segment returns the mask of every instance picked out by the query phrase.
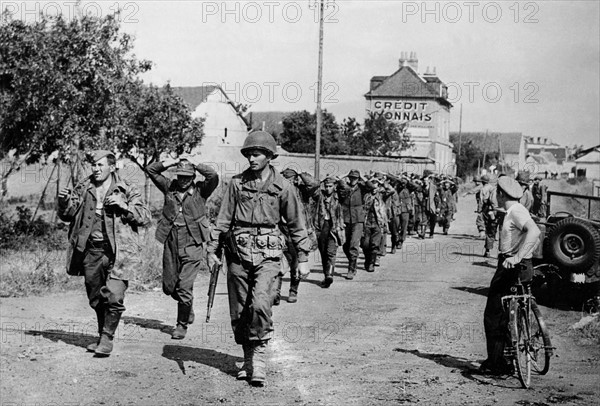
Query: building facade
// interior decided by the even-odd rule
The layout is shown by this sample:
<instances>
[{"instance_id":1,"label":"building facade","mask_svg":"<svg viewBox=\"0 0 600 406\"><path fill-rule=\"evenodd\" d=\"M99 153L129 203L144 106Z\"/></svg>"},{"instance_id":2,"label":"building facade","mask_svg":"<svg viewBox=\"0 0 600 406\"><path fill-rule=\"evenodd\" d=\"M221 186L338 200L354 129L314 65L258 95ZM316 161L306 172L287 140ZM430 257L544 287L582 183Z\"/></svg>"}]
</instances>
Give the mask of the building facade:
<instances>
[{"instance_id":1,"label":"building facade","mask_svg":"<svg viewBox=\"0 0 600 406\"><path fill-rule=\"evenodd\" d=\"M365 94L367 114L381 114L387 119L402 123L408 123L408 132L415 147L411 150L398 152L398 155L428 158L434 160L438 172L455 173L454 158L452 150L453 146L449 138L450 110L453 106L448 100L448 92L447 87L438 77L434 69L428 70L423 74L419 74L417 54L403 52L399 62L399 69L390 76L375 76L371 78L369 92Z\"/></svg>"}]
</instances>

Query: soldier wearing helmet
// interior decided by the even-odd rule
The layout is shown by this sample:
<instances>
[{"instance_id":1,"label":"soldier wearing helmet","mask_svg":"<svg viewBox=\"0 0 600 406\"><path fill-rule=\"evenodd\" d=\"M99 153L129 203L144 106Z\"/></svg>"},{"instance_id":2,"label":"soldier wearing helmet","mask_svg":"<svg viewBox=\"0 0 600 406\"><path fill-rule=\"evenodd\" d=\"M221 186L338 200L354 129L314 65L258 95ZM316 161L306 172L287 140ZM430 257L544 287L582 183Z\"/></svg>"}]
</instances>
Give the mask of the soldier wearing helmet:
<instances>
[{"instance_id":1,"label":"soldier wearing helmet","mask_svg":"<svg viewBox=\"0 0 600 406\"><path fill-rule=\"evenodd\" d=\"M493 248L498 228L498 221L496 217L496 209L499 207L496 199L496 190L495 186L489 183L490 179L488 175L483 175L481 179L483 186L481 191L482 215L485 226L485 234L484 257L490 257L490 250Z\"/></svg>"},{"instance_id":2,"label":"soldier wearing helmet","mask_svg":"<svg viewBox=\"0 0 600 406\"><path fill-rule=\"evenodd\" d=\"M272 316L273 293L280 269L285 239L278 225L284 221L289 231L289 237L298 254L298 270L301 277L306 277L310 271L307 260L310 249L302 206L291 184L269 162L277 157L276 142L268 132L258 131L247 136L241 151L248 161L249 168L232 178L224 194L219 213L207 250L209 268L220 261L215 253L224 245L228 272L227 279L231 322L236 343L242 345L244 353L244 363L238 374L238 379L248 379L252 385L263 386L266 380L266 346L274 331Z\"/></svg>"},{"instance_id":3,"label":"soldier wearing helmet","mask_svg":"<svg viewBox=\"0 0 600 406\"><path fill-rule=\"evenodd\" d=\"M475 196L477 207L475 211L477 215L475 223L479 233L479 238L485 238L485 223L483 219L482 210L481 192L482 188L482 182L481 177L476 175L473 179L473 182L476 186L462 195L465 197L468 195L474 194Z\"/></svg>"}]
</instances>

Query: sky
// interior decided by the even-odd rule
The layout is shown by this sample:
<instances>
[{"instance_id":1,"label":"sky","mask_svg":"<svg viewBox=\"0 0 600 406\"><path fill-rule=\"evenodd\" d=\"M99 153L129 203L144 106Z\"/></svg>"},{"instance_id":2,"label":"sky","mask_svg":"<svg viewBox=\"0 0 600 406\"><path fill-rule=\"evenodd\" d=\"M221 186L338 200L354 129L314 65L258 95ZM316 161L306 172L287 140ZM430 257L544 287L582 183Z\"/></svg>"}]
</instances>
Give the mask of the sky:
<instances>
[{"instance_id":1,"label":"sky","mask_svg":"<svg viewBox=\"0 0 600 406\"><path fill-rule=\"evenodd\" d=\"M462 105L462 131L519 132L531 137L547 137L562 145L582 144L587 147L600 144L600 1L370 1L328 0L324 15L323 107L334 114L339 122L346 117L365 118L365 98L371 76L389 76L398 70L401 52L417 52L420 73L434 66L440 79L447 84L452 105L451 131L458 131ZM279 1L82 1L79 11L102 16L120 7L123 31L135 35L135 56L154 62L152 70L144 75L144 81L158 85L187 86L219 84L235 102L251 105L250 111L278 111L315 110L319 35L318 12L313 0ZM59 0L54 2L1 1L2 9L11 8L15 15L28 19L38 11L74 15L74 1Z\"/></svg>"}]
</instances>

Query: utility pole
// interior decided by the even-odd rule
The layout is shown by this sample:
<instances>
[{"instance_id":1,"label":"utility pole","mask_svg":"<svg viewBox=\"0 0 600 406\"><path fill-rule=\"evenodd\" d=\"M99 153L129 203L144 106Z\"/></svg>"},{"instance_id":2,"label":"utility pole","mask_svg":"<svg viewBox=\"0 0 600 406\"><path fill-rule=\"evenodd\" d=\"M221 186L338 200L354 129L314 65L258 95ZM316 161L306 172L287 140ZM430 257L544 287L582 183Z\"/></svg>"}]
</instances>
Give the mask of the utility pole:
<instances>
[{"instance_id":1,"label":"utility pole","mask_svg":"<svg viewBox=\"0 0 600 406\"><path fill-rule=\"evenodd\" d=\"M462 142L462 118L463 106L461 102L460 108L459 125L459 140L458 155L461 156Z\"/></svg>"},{"instance_id":2,"label":"utility pole","mask_svg":"<svg viewBox=\"0 0 600 406\"><path fill-rule=\"evenodd\" d=\"M322 95L322 76L323 54L324 21L324 4L325 0L320 0L319 27L319 51L318 66L317 99L316 122L315 163L315 179L320 182L320 147L321 141L322 119L322 111L321 107Z\"/></svg>"}]
</instances>

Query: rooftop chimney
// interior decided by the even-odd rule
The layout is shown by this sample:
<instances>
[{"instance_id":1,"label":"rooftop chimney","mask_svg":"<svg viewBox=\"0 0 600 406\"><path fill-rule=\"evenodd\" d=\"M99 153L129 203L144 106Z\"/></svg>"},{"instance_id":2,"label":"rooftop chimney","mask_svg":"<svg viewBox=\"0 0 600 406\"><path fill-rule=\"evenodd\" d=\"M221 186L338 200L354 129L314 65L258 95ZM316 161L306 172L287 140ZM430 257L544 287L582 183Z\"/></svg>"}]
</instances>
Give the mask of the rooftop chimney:
<instances>
[{"instance_id":1,"label":"rooftop chimney","mask_svg":"<svg viewBox=\"0 0 600 406\"><path fill-rule=\"evenodd\" d=\"M417 53L413 51L410 53L410 57L407 62L410 67L417 72L418 72L418 62Z\"/></svg>"},{"instance_id":2,"label":"rooftop chimney","mask_svg":"<svg viewBox=\"0 0 600 406\"><path fill-rule=\"evenodd\" d=\"M408 65L407 64L408 60L407 53L403 51L401 52L401 56L399 60L399 67L401 68Z\"/></svg>"}]
</instances>

